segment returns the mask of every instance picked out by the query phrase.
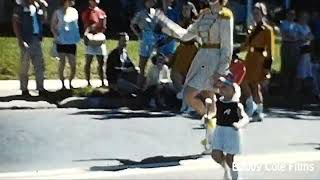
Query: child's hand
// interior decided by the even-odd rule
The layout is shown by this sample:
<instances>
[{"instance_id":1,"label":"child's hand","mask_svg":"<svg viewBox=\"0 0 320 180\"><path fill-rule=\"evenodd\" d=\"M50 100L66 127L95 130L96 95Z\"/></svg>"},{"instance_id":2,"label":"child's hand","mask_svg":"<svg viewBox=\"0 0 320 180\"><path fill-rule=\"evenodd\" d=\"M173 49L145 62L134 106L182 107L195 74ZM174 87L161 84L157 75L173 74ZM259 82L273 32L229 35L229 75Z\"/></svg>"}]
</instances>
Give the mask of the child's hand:
<instances>
[{"instance_id":1,"label":"child's hand","mask_svg":"<svg viewBox=\"0 0 320 180\"><path fill-rule=\"evenodd\" d=\"M239 124L240 123L235 122L232 124L235 129L237 130L241 128Z\"/></svg>"}]
</instances>

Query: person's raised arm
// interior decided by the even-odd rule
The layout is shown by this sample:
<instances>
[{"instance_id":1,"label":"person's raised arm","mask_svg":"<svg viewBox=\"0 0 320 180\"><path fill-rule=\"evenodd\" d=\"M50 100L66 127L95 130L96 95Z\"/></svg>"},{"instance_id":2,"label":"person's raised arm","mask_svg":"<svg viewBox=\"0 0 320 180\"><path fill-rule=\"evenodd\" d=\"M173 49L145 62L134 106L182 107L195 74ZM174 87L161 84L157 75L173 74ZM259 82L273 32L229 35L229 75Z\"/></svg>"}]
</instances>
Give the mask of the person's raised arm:
<instances>
[{"instance_id":1,"label":"person's raised arm","mask_svg":"<svg viewBox=\"0 0 320 180\"><path fill-rule=\"evenodd\" d=\"M186 29L183 28L173 22L162 14L160 13L158 13L157 17L158 17L163 26L162 28L162 32L163 32L170 36L180 40L183 41L189 41L198 37L199 25L201 23L203 16L206 13L204 12L205 13L201 13L198 19Z\"/></svg>"},{"instance_id":2,"label":"person's raised arm","mask_svg":"<svg viewBox=\"0 0 320 180\"><path fill-rule=\"evenodd\" d=\"M224 10L226 11L225 13L221 15L220 36L221 41L220 42L220 55L217 73L221 75L225 75L228 69L232 58L233 48L233 28L234 24L233 15L231 11L229 10Z\"/></svg>"}]
</instances>

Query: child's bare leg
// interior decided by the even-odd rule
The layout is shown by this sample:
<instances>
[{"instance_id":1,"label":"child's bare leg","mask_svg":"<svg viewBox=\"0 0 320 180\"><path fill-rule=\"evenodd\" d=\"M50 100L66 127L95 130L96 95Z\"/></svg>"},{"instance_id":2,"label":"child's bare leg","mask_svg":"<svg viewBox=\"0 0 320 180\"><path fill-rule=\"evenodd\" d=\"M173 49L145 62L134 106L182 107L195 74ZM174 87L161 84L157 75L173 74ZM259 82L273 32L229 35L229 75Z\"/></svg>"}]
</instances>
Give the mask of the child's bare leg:
<instances>
[{"instance_id":1,"label":"child's bare leg","mask_svg":"<svg viewBox=\"0 0 320 180\"><path fill-rule=\"evenodd\" d=\"M232 154L227 154L225 158L226 159L226 163L230 169L232 180L234 180L238 179L238 171L234 171L233 167L234 165L234 155Z\"/></svg>"},{"instance_id":2,"label":"child's bare leg","mask_svg":"<svg viewBox=\"0 0 320 180\"><path fill-rule=\"evenodd\" d=\"M223 153L222 151L217 150L213 150L211 155L214 161L215 161L221 165L224 169L224 179L231 179L230 176L231 176L230 174L230 170L228 169L230 169L227 164L226 161L226 157Z\"/></svg>"},{"instance_id":3,"label":"child's bare leg","mask_svg":"<svg viewBox=\"0 0 320 180\"><path fill-rule=\"evenodd\" d=\"M211 156L215 162L216 162L222 166L224 169L226 164L225 160L225 156L222 151L217 150L213 150Z\"/></svg>"}]
</instances>

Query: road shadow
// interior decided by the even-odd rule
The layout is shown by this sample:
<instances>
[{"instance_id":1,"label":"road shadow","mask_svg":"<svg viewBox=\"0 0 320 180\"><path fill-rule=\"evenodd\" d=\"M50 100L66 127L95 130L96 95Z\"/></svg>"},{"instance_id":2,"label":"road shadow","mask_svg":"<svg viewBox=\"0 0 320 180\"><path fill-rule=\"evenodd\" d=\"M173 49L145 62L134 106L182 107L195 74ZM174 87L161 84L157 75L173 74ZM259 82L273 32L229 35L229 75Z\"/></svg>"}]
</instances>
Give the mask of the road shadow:
<instances>
[{"instance_id":1,"label":"road shadow","mask_svg":"<svg viewBox=\"0 0 320 180\"><path fill-rule=\"evenodd\" d=\"M159 118L172 117L177 116L177 114L173 112L167 111L148 111L146 110L138 112L136 111L126 111L128 112L118 109L120 110L99 110L87 111L83 111L71 114L72 115L84 115L101 116L99 117L92 118L95 120L103 120L118 119L122 119L141 118Z\"/></svg>"},{"instance_id":2,"label":"road shadow","mask_svg":"<svg viewBox=\"0 0 320 180\"><path fill-rule=\"evenodd\" d=\"M310 110L304 109L304 110L293 108L283 108L279 109L275 108L269 108L265 110L265 113L269 115L266 116L269 118L289 118L295 120L303 120L316 121L320 120L320 110Z\"/></svg>"},{"instance_id":3,"label":"road shadow","mask_svg":"<svg viewBox=\"0 0 320 180\"><path fill-rule=\"evenodd\" d=\"M289 146L311 146L316 150L320 150L320 143L292 143L294 144L289 144Z\"/></svg>"},{"instance_id":4,"label":"road shadow","mask_svg":"<svg viewBox=\"0 0 320 180\"><path fill-rule=\"evenodd\" d=\"M199 155L179 156L157 156L144 159L140 161L135 161L128 159L116 159L118 158L112 159L94 159L76 160L72 161L74 162L78 162L99 161L117 161L122 164L121 165L111 166L94 166L90 168L90 171L119 171L132 168L154 168L167 167L178 166L180 165L180 161L185 160L193 160L198 159L202 157L202 155L198 154Z\"/></svg>"},{"instance_id":5,"label":"road shadow","mask_svg":"<svg viewBox=\"0 0 320 180\"><path fill-rule=\"evenodd\" d=\"M45 101L47 102L56 104L64 99L72 96L72 91L70 90L60 90L53 92L49 91L41 96L30 96L14 95L10 96L0 97L0 102L8 102L18 100L20 100L32 102Z\"/></svg>"}]
</instances>

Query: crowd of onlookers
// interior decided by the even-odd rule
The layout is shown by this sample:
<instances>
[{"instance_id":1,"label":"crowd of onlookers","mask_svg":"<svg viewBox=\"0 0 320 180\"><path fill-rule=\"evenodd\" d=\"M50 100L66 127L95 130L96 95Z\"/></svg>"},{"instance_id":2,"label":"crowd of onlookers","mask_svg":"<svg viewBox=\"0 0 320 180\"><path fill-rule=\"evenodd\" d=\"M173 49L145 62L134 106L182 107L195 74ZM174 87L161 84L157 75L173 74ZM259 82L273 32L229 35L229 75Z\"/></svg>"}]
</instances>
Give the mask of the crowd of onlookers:
<instances>
[{"instance_id":1,"label":"crowd of onlookers","mask_svg":"<svg viewBox=\"0 0 320 180\"><path fill-rule=\"evenodd\" d=\"M283 80L282 82L283 86L283 90L291 93L298 92L302 93L313 94L319 98L320 94L319 84L320 70L319 66L320 60L320 16L319 12L315 11L311 13L305 11L301 11L297 15L295 10L288 10L286 14L286 19L281 22L280 27L282 39L281 50L282 63L281 64L281 69Z\"/></svg>"},{"instance_id":2,"label":"crowd of onlookers","mask_svg":"<svg viewBox=\"0 0 320 180\"><path fill-rule=\"evenodd\" d=\"M90 85L90 69L92 61L96 58L98 63L98 73L103 86L106 77L110 89L120 95L127 95L134 96L143 94L145 102L148 106L164 108L170 104L174 105L177 99L182 99L182 110L188 110L187 104L194 100L190 97L184 98L185 83L189 69L196 55L201 48L221 48L219 47L201 47L197 39L192 38L181 41L163 32L161 25L155 17L156 13L153 8L156 4L156 0L144 0L144 8L135 14L131 21L131 29L138 38L140 43L139 60L139 67L134 65L126 48L130 38L126 32L119 33L118 47L107 53L105 41L107 37L103 34L107 31L107 13L98 7L100 0L89 0L87 9L80 13L74 8L74 0L60 0L60 6L52 15L50 28L54 38L51 53L59 59L59 65L58 72L63 88L65 88L65 66L68 61L71 70L68 79L72 88L72 81L75 77L77 58L76 60L77 45L81 39L78 22L80 17L83 23L84 31L83 39L85 44L85 63L84 72L89 87ZM281 37L281 55L282 59L281 63L282 85L284 90L295 90L291 92L308 92L312 93L320 98L320 17L318 11L311 14L301 12L296 16L295 10L288 10L286 18L280 23ZM28 73L30 61L33 65L35 70L37 86L40 95L44 95L48 92L43 88L44 72L44 63L41 44L42 34L42 23L46 16L46 10L48 5L45 0L17 0L13 18L14 31L17 37L21 53L21 65L20 76L22 95L30 96L28 89ZM256 17L258 24L238 51L248 51L246 62L249 74L247 79L241 86L243 93L248 98L243 103L250 108L255 102L256 110L263 103L260 90L261 82L268 78L268 70L271 66L272 60L273 46L272 42L262 48L256 47L274 40L273 34L269 36L274 31L265 31L269 26L264 23L264 19L267 14L265 7L257 7L260 11L261 17ZM183 28L187 28L197 20L200 11L195 7L202 7L202 10L208 6L207 1L198 1L202 3L196 6L189 0L182 1L182 7L174 6L174 0L163 0L163 4L159 7L166 17ZM259 32L265 32L261 39L257 40ZM262 65L255 64L256 59L262 59ZM264 71L262 77L253 75ZM262 67L260 71L256 66ZM267 53L266 57L263 53Z\"/></svg>"}]
</instances>

